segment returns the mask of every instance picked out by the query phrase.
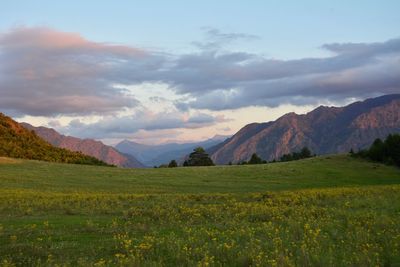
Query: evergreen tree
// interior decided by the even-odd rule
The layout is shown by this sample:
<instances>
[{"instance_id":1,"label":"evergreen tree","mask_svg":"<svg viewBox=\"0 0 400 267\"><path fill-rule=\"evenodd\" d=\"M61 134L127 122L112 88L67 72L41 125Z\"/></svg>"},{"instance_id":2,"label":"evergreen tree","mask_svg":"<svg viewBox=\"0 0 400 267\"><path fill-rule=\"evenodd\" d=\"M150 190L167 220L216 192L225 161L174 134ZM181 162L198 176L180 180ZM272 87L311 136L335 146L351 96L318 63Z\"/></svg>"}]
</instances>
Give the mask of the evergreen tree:
<instances>
[{"instance_id":1,"label":"evergreen tree","mask_svg":"<svg viewBox=\"0 0 400 267\"><path fill-rule=\"evenodd\" d=\"M400 166L400 134L389 134L384 142L379 138L375 140L369 149L360 151L354 155L365 158L369 158L371 160L388 164L392 164Z\"/></svg>"},{"instance_id":2,"label":"evergreen tree","mask_svg":"<svg viewBox=\"0 0 400 267\"><path fill-rule=\"evenodd\" d=\"M312 157L312 152L307 148L309 147L303 147L301 151L299 152L293 152L289 154L285 154L280 157L280 161L284 162L286 161L290 161L302 159Z\"/></svg>"},{"instance_id":3,"label":"evergreen tree","mask_svg":"<svg viewBox=\"0 0 400 267\"><path fill-rule=\"evenodd\" d=\"M262 164L263 162L263 160L255 153L253 153L250 160L249 159L248 164Z\"/></svg>"},{"instance_id":4,"label":"evergreen tree","mask_svg":"<svg viewBox=\"0 0 400 267\"><path fill-rule=\"evenodd\" d=\"M386 139L384 145L384 152L387 157L386 162L392 164L396 164L394 165L400 166L400 135L398 134L390 134Z\"/></svg>"},{"instance_id":5,"label":"evergreen tree","mask_svg":"<svg viewBox=\"0 0 400 267\"><path fill-rule=\"evenodd\" d=\"M189 158L187 162L188 166L214 166L214 164L212 160L210 159L208 155L202 147L198 147L194 149L194 150L189 156Z\"/></svg>"},{"instance_id":6,"label":"evergreen tree","mask_svg":"<svg viewBox=\"0 0 400 267\"><path fill-rule=\"evenodd\" d=\"M175 160L171 160L168 166L170 168L178 167L178 165L176 161Z\"/></svg>"},{"instance_id":7,"label":"evergreen tree","mask_svg":"<svg viewBox=\"0 0 400 267\"><path fill-rule=\"evenodd\" d=\"M385 145L383 141L379 138L377 138L373 143L370 148L368 154L369 158L373 160L374 161L382 162L384 161L386 157Z\"/></svg>"},{"instance_id":8,"label":"evergreen tree","mask_svg":"<svg viewBox=\"0 0 400 267\"><path fill-rule=\"evenodd\" d=\"M312 156L310 155L312 155L310 150L306 147L304 147L300 152L300 158L308 158Z\"/></svg>"}]
</instances>

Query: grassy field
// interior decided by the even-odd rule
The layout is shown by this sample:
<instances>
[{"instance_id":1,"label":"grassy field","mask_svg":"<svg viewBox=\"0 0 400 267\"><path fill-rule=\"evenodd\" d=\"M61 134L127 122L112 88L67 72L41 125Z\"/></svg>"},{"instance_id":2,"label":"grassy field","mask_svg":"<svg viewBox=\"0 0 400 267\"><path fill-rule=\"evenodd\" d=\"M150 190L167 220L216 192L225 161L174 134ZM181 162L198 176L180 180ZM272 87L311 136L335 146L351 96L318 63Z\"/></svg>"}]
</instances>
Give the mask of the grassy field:
<instances>
[{"instance_id":1,"label":"grassy field","mask_svg":"<svg viewBox=\"0 0 400 267\"><path fill-rule=\"evenodd\" d=\"M400 266L400 169L342 156L326 156L291 162L260 165L162 169L125 169L48 163L0 158L0 266L52 266L56 265L77 266L319 266Z\"/></svg>"}]
</instances>

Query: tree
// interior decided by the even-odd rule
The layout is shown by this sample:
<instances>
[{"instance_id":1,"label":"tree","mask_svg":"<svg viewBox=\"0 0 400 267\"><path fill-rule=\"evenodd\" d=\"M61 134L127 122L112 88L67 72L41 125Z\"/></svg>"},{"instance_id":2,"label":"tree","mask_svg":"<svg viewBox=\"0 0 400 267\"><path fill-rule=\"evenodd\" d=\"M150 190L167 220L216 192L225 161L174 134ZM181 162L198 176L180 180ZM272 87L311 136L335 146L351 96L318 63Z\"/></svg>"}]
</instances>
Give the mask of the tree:
<instances>
[{"instance_id":1,"label":"tree","mask_svg":"<svg viewBox=\"0 0 400 267\"><path fill-rule=\"evenodd\" d=\"M390 134L386 139L384 143L385 147L385 152L390 161L390 162L387 163L392 163L400 167L400 135L398 134Z\"/></svg>"},{"instance_id":2,"label":"tree","mask_svg":"<svg viewBox=\"0 0 400 267\"><path fill-rule=\"evenodd\" d=\"M374 161L382 162L385 161L386 156L385 146L384 142L379 138L377 138L373 143L370 148L368 154L369 158L373 160Z\"/></svg>"},{"instance_id":3,"label":"tree","mask_svg":"<svg viewBox=\"0 0 400 267\"><path fill-rule=\"evenodd\" d=\"M255 153L253 153L250 160L249 159L248 164L262 164L263 162L263 160Z\"/></svg>"},{"instance_id":4,"label":"tree","mask_svg":"<svg viewBox=\"0 0 400 267\"><path fill-rule=\"evenodd\" d=\"M280 161L284 162L285 161L292 161L293 159L292 154L285 154L280 157Z\"/></svg>"},{"instance_id":5,"label":"tree","mask_svg":"<svg viewBox=\"0 0 400 267\"><path fill-rule=\"evenodd\" d=\"M280 157L280 161L284 162L285 161L290 161L302 159L311 157L312 156L312 152L306 147L303 147L301 151L299 152L293 152L289 154L285 154ZM315 154L314 155L315 157Z\"/></svg>"},{"instance_id":6,"label":"tree","mask_svg":"<svg viewBox=\"0 0 400 267\"><path fill-rule=\"evenodd\" d=\"M363 157L364 158L368 158L371 160L388 164L394 164L400 167L400 134L391 134L383 141L377 137L369 149L359 151L355 156Z\"/></svg>"},{"instance_id":7,"label":"tree","mask_svg":"<svg viewBox=\"0 0 400 267\"><path fill-rule=\"evenodd\" d=\"M309 147L304 147L300 152L300 158L307 158L311 157L311 151L307 148Z\"/></svg>"},{"instance_id":8,"label":"tree","mask_svg":"<svg viewBox=\"0 0 400 267\"><path fill-rule=\"evenodd\" d=\"M214 164L212 160L210 159L208 155L202 147L196 147L193 152L189 155L189 159L187 161L187 165L190 166L214 166Z\"/></svg>"},{"instance_id":9,"label":"tree","mask_svg":"<svg viewBox=\"0 0 400 267\"><path fill-rule=\"evenodd\" d=\"M176 161L175 160L171 160L168 166L170 168L178 167L178 165Z\"/></svg>"}]
</instances>

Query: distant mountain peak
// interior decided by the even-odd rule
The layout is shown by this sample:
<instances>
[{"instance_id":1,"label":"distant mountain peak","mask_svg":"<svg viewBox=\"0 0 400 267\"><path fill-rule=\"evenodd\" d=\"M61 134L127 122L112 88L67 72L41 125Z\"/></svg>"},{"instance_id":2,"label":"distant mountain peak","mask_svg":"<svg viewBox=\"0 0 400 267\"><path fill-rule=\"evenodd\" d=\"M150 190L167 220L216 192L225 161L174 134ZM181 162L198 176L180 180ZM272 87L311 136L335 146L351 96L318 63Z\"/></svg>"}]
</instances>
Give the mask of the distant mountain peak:
<instances>
[{"instance_id":1,"label":"distant mountain peak","mask_svg":"<svg viewBox=\"0 0 400 267\"><path fill-rule=\"evenodd\" d=\"M132 155L142 162L148 166L157 166L163 164L169 163L171 160L175 160L179 162L195 148L200 146L206 149L215 145L226 139L226 136L218 136L206 140L197 142L177 143L168 143L156 145L147 145L127 140L123 140L114 147L118 150L123 153Z\"/></svg>"}]
</instances>

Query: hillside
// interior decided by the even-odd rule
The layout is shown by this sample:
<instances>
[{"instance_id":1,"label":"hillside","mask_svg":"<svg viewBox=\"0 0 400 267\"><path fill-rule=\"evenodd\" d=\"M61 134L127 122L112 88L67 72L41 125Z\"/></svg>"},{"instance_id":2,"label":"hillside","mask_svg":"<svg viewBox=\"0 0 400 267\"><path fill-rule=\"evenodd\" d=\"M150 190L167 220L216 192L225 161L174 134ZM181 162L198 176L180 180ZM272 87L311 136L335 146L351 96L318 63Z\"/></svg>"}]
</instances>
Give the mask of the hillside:
<instances>
[{"instance_id":1,"label":"hillside","mask_svg":"<svg viewBox=\"0 0 400 267\"><path fill-rule=\"evenodd\" d=\"M93 157L74 152L64 149L55 147L40 138L33 132L26 129L18 123L1 113L0 114L0 156L18 158L33 159L54 162L97 165L107 165L107 164Z\"/></svg>"},{"instance_id":2,"label":"hillside","mask_svg":"<svg viewBox=\"0 0 400 267\"><path fill-rule=\"evenodd\" d=\"M109 164L127 168L141 168L145 166L134 157L134 156L121 153L114 148L106 145L99 141L91 139L81 139L74 137L62 135L53 129L44 127L35 127L27 123L21 123L22 126L30 130L33 130L39 136L51 144L57 147L64 148L73 151L81 152L86 155L92 156Z\"/></svg>"},{"instance_id":3,"label":"hillside","mask_svg":"<svg viewBox=\"0 0 400 267\"><path fill-rule=\"evenodd\" d=\"M272 122L250 124L244 127L237 133L226 141L207 150L216 164L226 164L231 161L236 163L250 158L252 154L256 153L266 160L278 159L282 155L298 150L305 146L309 147L314 153L320 154L343 153L352 149L356 150L368 147L376 138L385 138L388 134L400 132L400 94L395 95L388 95L354 103L344 107L328 107L322 106L304 115L298 115L294 113L289 113Z\"/></svg>"},{"instance_id":4,"label":"hillside","mask_svg":"<svg viewBox=\"0 0 400 267\"><path fill-rule=\"evenodd\" d=\"M206 149L214 146L225 140L229 136L214 136L214 137L204 141L199 142L183 143L170 143L158 145L147 145L141 144L127 140L122 141L116 145L116 149L121 152L127 154L131 155L135 157L148 166L157 166L161 164L168 163L172 160L182 161L185 156L192 152L194 148L200 146Z\"/></svg>"}]
</instances>

